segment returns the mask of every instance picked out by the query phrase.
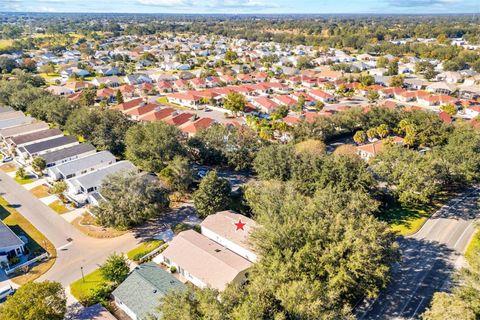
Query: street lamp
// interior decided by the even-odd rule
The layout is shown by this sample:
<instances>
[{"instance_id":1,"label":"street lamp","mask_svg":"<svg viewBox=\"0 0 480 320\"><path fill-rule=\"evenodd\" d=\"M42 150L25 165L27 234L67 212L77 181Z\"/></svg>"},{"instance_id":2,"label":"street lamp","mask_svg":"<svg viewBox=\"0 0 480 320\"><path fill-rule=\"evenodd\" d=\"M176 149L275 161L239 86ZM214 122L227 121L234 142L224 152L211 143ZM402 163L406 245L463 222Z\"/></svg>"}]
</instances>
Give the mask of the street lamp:
<instances>
[{"instance_id":1,"label":"street lamp","mask_svg":"<svg viewBox=\"0 0 480 320\"><path fill-rule=\"evenodd\" d=\"M85 282L84 278L83 267L83 266L80 267L81 271L82 277L83 282Z\"/></svg>"}]
</instances>

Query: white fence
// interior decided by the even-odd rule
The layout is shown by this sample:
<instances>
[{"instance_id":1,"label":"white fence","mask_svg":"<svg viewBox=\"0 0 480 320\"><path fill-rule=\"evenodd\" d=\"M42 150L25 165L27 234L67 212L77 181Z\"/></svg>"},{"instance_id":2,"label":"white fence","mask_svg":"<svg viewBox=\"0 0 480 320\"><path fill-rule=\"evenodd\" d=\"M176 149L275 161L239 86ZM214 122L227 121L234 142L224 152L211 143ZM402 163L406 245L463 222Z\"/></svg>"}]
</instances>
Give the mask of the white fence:
<instances>
[{"instance_id":1,"label":"white fence","mask_svg":"<svg viewBox=\"0 0 480 320\"><path fill-rule=\"evenodd\" d=\"M142 263L149 260L164 250L168 245L168 243L166 243L155 249L141 258L139 259L139 263Z\"/></svg>"},{"instance_id":2,"label":"white fence","mask_svg":"<svg viewBox=\"0 0 480 320\"><path fill-rule=\"evenodd\" d=\"M43 254L36 257L24 263L20 264L8 269L5 269L6 274L9 275L14 272L18 269L23 267L28 266L36 262L44 259L49 257L49 254L47 253L43 253Z\"/></svg>"}]
</instances>

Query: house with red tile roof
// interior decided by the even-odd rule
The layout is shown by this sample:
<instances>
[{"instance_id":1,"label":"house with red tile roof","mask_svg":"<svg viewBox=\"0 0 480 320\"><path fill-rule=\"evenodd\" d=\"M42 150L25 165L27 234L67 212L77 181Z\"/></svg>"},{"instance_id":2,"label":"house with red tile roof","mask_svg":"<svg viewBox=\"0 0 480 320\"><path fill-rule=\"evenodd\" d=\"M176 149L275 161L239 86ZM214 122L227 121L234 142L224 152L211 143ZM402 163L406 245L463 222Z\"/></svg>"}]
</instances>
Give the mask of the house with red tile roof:
<instances>
[{"instance_id":1,"label":"house with red tile roof","mask_svg":"<svg viewBox=\"0 0 480 320\"><path fill-rule=\"evenodd\" d=\"M140 120L140 117L149 113L152 113L159 108L159 105L151 103L149 103L124 111L124 112L127 116L133 120Z\"/></svg>"},{"instance_id":2,"label":"house with red tile roof","mask_svg":"<svg viewBox=\"0 0 480 320\"><path fill-rule=\"evenodd\" d=\"M444 123L449 124L451 124L453 120L452 116L446 112L442 111L439 113L439 117Z\"/></svg>"},{"instance_id":3,"label":"house with red tile roof","mask_svg":"<svg viewBox=\"0 0 480 320\"><path fill-rule=\"evenodd\" d=\"M130 100L112 107L112 109L118 110L123 112L124 111L137 107L146 103L144 101L142 98L135 98L137 99Z\"/></svg>"},{"instance_id":4,"label":"house with red tile roof","mask_svg":"<svg viewBox=\"0 0 480 320\"><path fill-rule=\"evenodd\" d=\"M190 92L182 92L180 93L174 93L167 95L167 98L169 102L174 103L185 106L196 108L199 106L203 97L202 96L198 94L194 94Z\"/></svg>"},{"instance_id":5,"label":"house with red tile roof","mask_svg":"<svg viewBox=\"0 0 480 320\"><path fill-rule=\"evenodd\" d=\"M321 101L325 103L331 103L335 101L335 97L332 95L328 93L321 90L315 89L313 90L308 91L308 94L314 99L318 101Z\"/></svg>"},{"instance_id":6,"label":"house with red tile roof","mask_svg":"<svg viewBox=\"0 0 480 320\"><path fill-rule=\"evenodd\" d=\"M191 87L197 90L206 88L206 84L205 79L201 78L194 78L190 80L189 80Z\"/></svg>"},{"instance_id":7,"label":"house with red tile roof","mask_svg":"<svg viewBox=\"0 0 480 320\"><path fill-rule=\"evenodd\" d=\"M272 100L277 103L281 105L284 105L290 108L295 107L297 102L297 101L290 96L286 95L278 95L274 97L273 96Z\"/></svg>"},{"instance_id":8,"label":"house with red tile roof","mask_svg":"<svg viewBox=\"0 0 480 320\"><path fill-rule=\"evenodd\" d=\"M156 85L159 92L168 93L166 92L171 92L173 91L173 87L171 82L167 81L158 81Z\"/></svg>"},{"instance_id":9,"label":"house with red tile roof","mask_svg":"<svg viewBox=\"0 0 480 320\"><path fill-rule=\"evenodd\" d=\"M193 122L196 116L194 114L186 113L179 113L181 114L174 115L171 117L161 120L167 123L178 127Z\"/></svg>"},{"instance_id":10,"label":"house with red tile roof","mask_svg":"<svg viewBox=\"0 0 480 320\"><path fill-rule=\"evenodd\" d=\"M232 84L236 82L235 78L229 75L224 74L219 77L221 81L227 84Z\"/></svg>"},{"instance_id":11,"label":"house with red tile roof","mask_svg":"<svg viewBox=\"0 0 480 320\"><path fill-rule=\"evenodd\" d=\"M102 100L106 100L110 102L112 102L115 98L116 93L113 89L109 88L105 88L97 90L96 99L98 101Z\"/></svg>"},{"instance_id":12,"label":"house with red tile roof","mask_svg":"<svg viewBox=\"0 0 480 320\"><path fill-rule=\"evenodd\" d=\"M274 112L279 105L279 104L266 97L262 96L263 97L258 97L253 99L251 104L258 108L263 112L268 113Z\"/></svg>"},{"instance_id":13,"label":"house with red tile roof","mask_svg":"<svg viewBox=\"0 0 480 320\"><path fill-rule=\"evenodd\" d=\"M139 118L140 121L145 121L150 122L163 120L167 118L172 116L176 111L175 109L171 108L162 108L162 109L148 113L141 115Z\"/></svg>"},{"instance_id":14,"label":"house with red tile roof","mask_svg":"<svg viewBox=\"0 0 480 320\"><path fill-rule=\"evenodd\" d=\"M384 147L385 143L390 141L394 143L394 144L403 145L403 138L396 136L392 137L391 137L381 140L377 140L371 143L368 143L363 145L357 146L357 152L359 156L363 159L368 161L370 159L375 156L384 149Z\"/></svg>"},{"instance_id":15,"label":"house with red tile roof","mask_svg":"<svg viewBox=\"0 0 480 320\"><path fill-rule=\"evenodd\" d=\"M204 117L206 118L201 118L191 123L184 125L181 126L181 131L185 133L190 137L194 136L196 134L201 130L208 128L215 123L215 120L211 119L212 118Z\"/></svg>"},{"instance_id":16,"label":"house with red tile roof","mask_svg":"<svg viewBox=\"0 0 480 320\"><path fill-rule=\"evenodd\" d=\"M118 89L122 94L124 97L128 97L130 98L134 97L135 93L135 86L126 84L127 85L120 86Z\"/></svg>"}]
</instances>

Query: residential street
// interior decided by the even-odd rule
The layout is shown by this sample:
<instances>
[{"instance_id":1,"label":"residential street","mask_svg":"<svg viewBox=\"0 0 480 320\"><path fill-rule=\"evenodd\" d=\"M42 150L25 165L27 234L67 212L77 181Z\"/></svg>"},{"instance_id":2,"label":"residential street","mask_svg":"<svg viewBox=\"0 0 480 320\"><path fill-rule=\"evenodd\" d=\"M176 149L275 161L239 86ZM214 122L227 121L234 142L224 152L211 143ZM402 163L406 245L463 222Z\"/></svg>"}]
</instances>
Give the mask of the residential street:
<instances>
[{"instance_id":1,"label":"residential street","mask_svg":"<svg viewBox=\"0 0 480 320\"><path fill-rule=\"evenodd\" d=\"M16 182L5 173L0 172L0 194L50 240L57 249L57 260L53 267L44 275L39 280L52 280L57 281L67 286L75 280L81 277L80 267L83 267L85 275L95 269L113 252L126 252L135 247L140 242L141 237L139 232L135 236L130 233L124 235L113 239L97 239L86 236L70 224L63 218L35 197L22 186Z\"/></svg>"},{"instance_id":2,"label":"residential street","mask_svg":"<svg viewBox=\"0 0 480 320\"><path fill-rule=\"evenodd\" d=\"M455 269L463 265L463 253L475 231L474 220L478 215L478 199L480 192L479 188L467 190L462 196L451 201L437 212L414 236L405 238L400 241L402 257L402 261L396 266L393 272L393 280L389 287L375 300L357 310L358 319L418 319L423 312L428 307L434 293L448 288L450 277Z\"/></svg>"}]
</instances>

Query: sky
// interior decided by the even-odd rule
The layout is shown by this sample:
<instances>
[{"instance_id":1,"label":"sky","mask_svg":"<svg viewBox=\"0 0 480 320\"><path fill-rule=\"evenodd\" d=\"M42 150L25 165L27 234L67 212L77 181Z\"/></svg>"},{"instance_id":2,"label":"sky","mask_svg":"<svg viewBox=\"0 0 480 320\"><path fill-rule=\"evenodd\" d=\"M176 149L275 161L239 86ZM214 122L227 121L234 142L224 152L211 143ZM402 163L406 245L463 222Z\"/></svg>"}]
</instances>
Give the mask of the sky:
<instances>
[{"instance_id":1,"label":"sky","mask_svg":"<svg viewBox=\"0 0 480 320\"><path fill-rule=\"evenodd\" d=\"M364 13L423 14L476 13L480 13L480 0L99 0L0 0L0 12L111 12L134 13L229 13L233 14L252 13L319 13Z\"/></svg>"}]
</instances>

